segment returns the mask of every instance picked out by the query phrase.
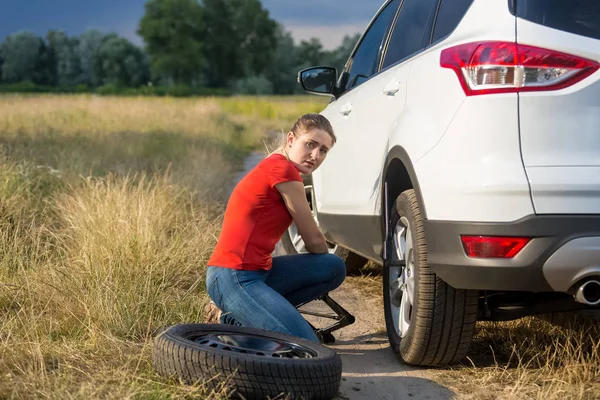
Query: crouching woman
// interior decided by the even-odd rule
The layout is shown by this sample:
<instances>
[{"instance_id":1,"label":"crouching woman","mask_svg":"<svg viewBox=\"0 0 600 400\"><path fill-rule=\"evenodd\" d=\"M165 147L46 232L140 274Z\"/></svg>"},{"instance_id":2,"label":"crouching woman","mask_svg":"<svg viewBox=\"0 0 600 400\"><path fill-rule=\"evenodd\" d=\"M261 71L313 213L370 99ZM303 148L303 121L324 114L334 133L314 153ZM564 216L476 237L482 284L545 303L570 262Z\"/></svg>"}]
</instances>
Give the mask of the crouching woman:
<instances>
[{"instance_id":1,"label":"crouching woman","mask_svg":"<svg viewBox=\"0 0 600 400\"><path fill-rule=\"evenodd\" d=\"M218 320L206 321L253 327L297 336L317 342L317 335L296 308L299 304L312 300L340 286L346 275L345 265L342 259L330 253L324 237L314 219L307 200L301 174L310 174L320 166L335 143L336 139L331 125L326 118L318 114L307 114L298 119L278 150L264 159L237 184L232 193L226 209L220 236L208 264L206 279L207 291L211 299L206 311L208 318L218 316ZM309 253L272 257L275 245L293 221Z\"/></svg>"}]
</instances>

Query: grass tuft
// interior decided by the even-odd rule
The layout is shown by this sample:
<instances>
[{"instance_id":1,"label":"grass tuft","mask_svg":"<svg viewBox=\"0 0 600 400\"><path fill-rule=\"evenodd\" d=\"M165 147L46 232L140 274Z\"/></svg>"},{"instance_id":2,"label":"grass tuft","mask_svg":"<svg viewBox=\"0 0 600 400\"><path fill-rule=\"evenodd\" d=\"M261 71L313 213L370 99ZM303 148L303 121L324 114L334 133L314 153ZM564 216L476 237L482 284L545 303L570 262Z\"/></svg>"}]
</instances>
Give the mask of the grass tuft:
<instances>
[{"instance_id":1,"label":"grass tuft","mask_svg":"<svg viewBox=\"0 0 600 400\"><path fill-rule=\"evenodd\" d=\"M467 359L461 365L438 372L441 381L461 394L459 398L466 399L597 399L600 395L600 325L596 315L588 316L578 313L525 318L509 322L489 323L478 322L476 334Z\"/></svg>"}]
</instances>

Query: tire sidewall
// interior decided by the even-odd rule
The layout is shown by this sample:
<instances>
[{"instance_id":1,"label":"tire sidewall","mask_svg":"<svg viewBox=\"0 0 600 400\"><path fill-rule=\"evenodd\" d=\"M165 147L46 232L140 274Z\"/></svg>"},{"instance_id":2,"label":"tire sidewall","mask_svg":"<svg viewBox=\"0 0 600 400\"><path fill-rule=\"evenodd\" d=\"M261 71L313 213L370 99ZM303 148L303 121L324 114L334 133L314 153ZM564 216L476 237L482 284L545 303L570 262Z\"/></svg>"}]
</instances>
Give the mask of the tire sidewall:
<instances>
[{"instance_id":1,"label":"tire sidewall","mask_svg":"<svg viewBox=\"0 0 600 400\"><path fill-rule=\"evenodd\" d=\"M285 392L291 398L309 398L317 400L333 398L338 391L342 378L342 361L340 355L331 349L318 343L290 335L249 327L215 324L179 324L165 329L155 337L152 355L152 363L155 370L160 376L171 379L177 379L191 385L199 383L209 390L220 392L225 389L250 400L269 398L278 398ZM312 358L271 357L270 351L255 348L256 352L248 352L241 348L235 349L234 345L219 344L201 336L220 334L244 334L301 346L312 353ZM252 350L251 346L245 350Z\"/></svg>"},{"instance_id":2,"label":"tire sidewall","mask_svg":"<svg viewBox=\"0 0 600 400\"><path fill-rule=\"evenodd\" d=\"M406 355L410 352L413 345L416 327L416 321L419 313L421 281L420 282L421 268L421 259L419 255L425 249L419 249L420 244L417 240L415 215L414 214L407 196L403 193L397 199L394 206L391 211L389 225L389 229L393 231L401 217L406 217L411 228L410 232L413 244L414 262L414 286L413 307L410 325L407 333L403 339L396 332L396 328L393 324L393 319L391 313L389 288L390 282L390 269L385 267L384 274L384 311L386 324L386 328L391 345L396 353L404 360Z\"/></svg>"}]
</instances>

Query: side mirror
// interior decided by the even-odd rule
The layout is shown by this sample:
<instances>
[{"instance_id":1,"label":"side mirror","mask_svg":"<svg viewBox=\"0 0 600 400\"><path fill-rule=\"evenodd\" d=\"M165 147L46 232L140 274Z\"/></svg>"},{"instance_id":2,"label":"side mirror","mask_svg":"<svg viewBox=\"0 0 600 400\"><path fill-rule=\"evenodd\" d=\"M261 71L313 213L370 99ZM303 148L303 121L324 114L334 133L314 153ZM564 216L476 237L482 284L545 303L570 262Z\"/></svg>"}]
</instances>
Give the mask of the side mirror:
<instances>
[{"instance_id":1,"label":"side mirror","mask_svg":"<svg viewBox=\"0 0 600 400\"><path fill-rule=\"evenodd\" d=\"M298 76L298 81L305 91L319 95L334 96L334 90L337 77L337 72L335 68L329 67L312 67L299 71Z\"/></svg>"}]
</instances>

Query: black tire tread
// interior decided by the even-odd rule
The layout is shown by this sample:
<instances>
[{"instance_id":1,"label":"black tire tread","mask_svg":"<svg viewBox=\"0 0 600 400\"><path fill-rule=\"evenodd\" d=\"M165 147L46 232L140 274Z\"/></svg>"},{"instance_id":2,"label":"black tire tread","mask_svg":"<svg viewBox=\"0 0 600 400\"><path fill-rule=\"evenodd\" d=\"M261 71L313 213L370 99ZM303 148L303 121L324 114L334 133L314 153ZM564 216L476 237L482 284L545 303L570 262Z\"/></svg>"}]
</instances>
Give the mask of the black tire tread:
<instances>
[{"instance_id":1,"label":"black tire tread","mask_svg":"<svg viewBox=\"0 0 600 400\"><path fill-rule=\"evenodd\" d=\"M216 391L222 390L224 385L230 389L240 393L245 399L263 399L284 393L291 398L320 399L329 399L335 396L340 385L342 365L340 356L332 351L326 357L296 362L289 362L293 360L256 357L234 352L218 352L198 345L167 329L155 338L153 352L153 366L160 376L172 378L179 378L187 384L201 383L211 390Z\"/></svg>"},{"instance_id":2,"label":"black tire tread","mask_svg":"<svg viewBox=\"0 0 600 400\"><path fill-rule=\"evenodd\" d=\"M400 347L400 355L404 361L410 364L424 366L437 366L457 363L465 357L470 345L477 317L478 297L478 291L472 291L455 289L443 281L431 271L427 262L427 250L423 219L415 192L412 188L402 193L397 200L396 209L403 206L398 202L404 202L412 212L413 226L416 239L415 248L418 252L419 261L418 276L418 304L417 311L411 322L415 324L413 333L402 341L408 340L408 345L402 343Z\"/></svg>"}]
</instances>

